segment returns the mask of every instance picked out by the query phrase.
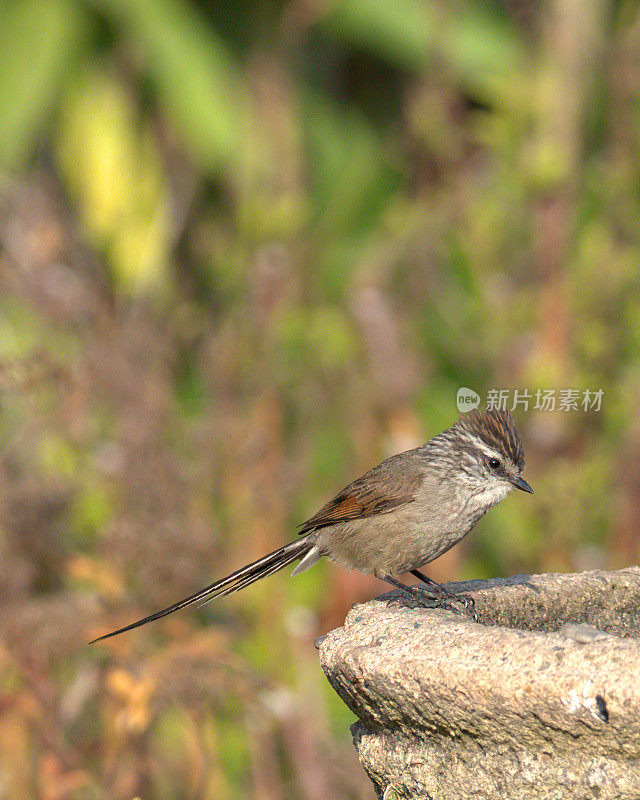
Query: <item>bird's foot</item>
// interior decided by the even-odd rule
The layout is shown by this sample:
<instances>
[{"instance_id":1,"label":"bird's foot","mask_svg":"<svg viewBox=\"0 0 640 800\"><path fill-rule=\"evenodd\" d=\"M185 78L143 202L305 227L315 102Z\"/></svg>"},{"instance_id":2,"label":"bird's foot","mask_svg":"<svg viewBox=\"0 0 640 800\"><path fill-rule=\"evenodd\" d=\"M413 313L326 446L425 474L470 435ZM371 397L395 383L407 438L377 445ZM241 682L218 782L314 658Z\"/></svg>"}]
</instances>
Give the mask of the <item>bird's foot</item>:
<instances>
[{"instance_id":1,"label":"bird's foot","mask_svg":"<svg viewBox=\"0 0 640 800\"><path fill-rule=\"evenodd\" d=\"M479 618L475 606L475 600L469 595L461 593L455 594L441 587L443 590L443 597L445 605L441 607L446 607L451 610L453 603L463 607L469 614L474 622L479 622Z\"/></svg>"},{"instance_id":2,"label":"bird's foot","mask_svg":"<svg viewBox=\"0 0 640 800\"><path fill-rule=\"evenodd\" d=\"M462 605L472 618L475 623L479 622L479 618L476 611L474 598L469 595L461 593L454 593L437 583L438 590L437 597L443 601L442 607L452 611L452 604L457 604Z\"/></svg>"},{"instance_id":3,"label":"bird's foot","mask_svg":"<svg viewBox=\"0 0 640 800\"><path fill-rule=\"evenodd\" d=\"M479 623L479 618L477 612L474 598L468 595L460 593L462 594L452 595L452 599L461 604L470 615L475 623Z\"/></svg>"},{"instance_id":4,"label":"bird's foot","mask_svg":"<svg viewBox=\"0 0 640 800\"><path fill-rule=\"evenodd\" d=\"M403 592L398 595L387 600L386 603L386 607L390 609L405 607L415 602L413 596L408 596Z\"/></svg>"},{"instance_id":5,"label":"bird's foot","mask_svg":"<svg viewBox=\"0 0 640 800\"><path fill-rule=\"evenodd\" d=\"M475 601L471 596L463 594L457 594L444 590L436 595L417 587L407 587L407 591L403 591L400 595L387 601L387 607L403 606L413 608L441 609L456 612L461 605L469 614L475 623L479 621L475 606Z\"/></svg>"},{"instance_id":6,"label":"bird's foot","mask_svg":"<svg viewBox=\"0 0 640 800\"><path fill-rule=\"evenodd\" d=\"M424 593L419 593L411 591L403 592L398 596L390 599L387 603L387 607L399 606L413 608L427 608L432 609L445 607L442 600Z\"/></svg>"},{"instance_id":7,"label":"bird's foot","mask_svg":"<svg viewBox=\"0 0 640 800\"><path fill-rule=\"evenodd\" d=\"M399 595L388 600L387 605L388 608L401 607L409 608L442 609L456 611L447 598L433 595L424 591L410 587L406 587Z\"/></svg>"}]
</instances>

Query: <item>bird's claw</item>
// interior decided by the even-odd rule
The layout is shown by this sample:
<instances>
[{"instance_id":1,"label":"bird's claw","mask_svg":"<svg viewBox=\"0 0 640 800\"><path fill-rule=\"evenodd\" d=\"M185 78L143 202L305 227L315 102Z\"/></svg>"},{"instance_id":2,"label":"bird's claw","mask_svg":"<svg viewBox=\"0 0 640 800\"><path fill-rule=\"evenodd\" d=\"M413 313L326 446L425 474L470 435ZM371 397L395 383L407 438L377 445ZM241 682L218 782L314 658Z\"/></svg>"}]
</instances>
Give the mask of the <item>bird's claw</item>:
<instances>
[{"instance_id":1,"label":"bird's claw","mask_svg":"<svg viewBox=\"0 0 640 800\"><path fill-rule=\"evenodd\" d=\"M474 597L461 593L455 594L441 587L443 590L446 606L443 603L443 607L451 608L451 603L456 603L462 605L472 618L475 623L479 622L479 618L476 610Z\"/></svg>"},{"instance_id":2,"label":"bird's claw","mask_svg":"<svg viewBox=\"0 0 640 800\"><path fill-rule=\"evenodd\" d=\"M468 595L463 594L455 595L455 599L462 604L466 611L468 611L474 622L479 623L479 618L476 610L476 606L474 598Z\"/></svg>"},{"instance_id":3,"label":"bird's claw","mask_svg":"<svg viewBox=\"0 0 640 800\"><path fill-rule=\"evenodd\" d=\"M387 608L391 608L403 606L405 607L435 609L442 609L454 612L457 610L455 605L461 605L470 615L474 622L479 622L479 618L475 607L475 601L471 596L463 594L455 594L448 592L443 592L441 596L434 596L423 591L416 591L410 590L387 600Z\"/></svg>"},{"instance_id":4,"label":"bird's claw","mask_svg":"<svg viewBox=\"0 0 640 800\"><path fill-rule=\"evenodd\" d=\"M442 607L440 599L411 591L409 592L404 592L397 596L390 598L387 602L387 608L400 607L423 608L437 608Z\"/></svg>"}]
</instances>

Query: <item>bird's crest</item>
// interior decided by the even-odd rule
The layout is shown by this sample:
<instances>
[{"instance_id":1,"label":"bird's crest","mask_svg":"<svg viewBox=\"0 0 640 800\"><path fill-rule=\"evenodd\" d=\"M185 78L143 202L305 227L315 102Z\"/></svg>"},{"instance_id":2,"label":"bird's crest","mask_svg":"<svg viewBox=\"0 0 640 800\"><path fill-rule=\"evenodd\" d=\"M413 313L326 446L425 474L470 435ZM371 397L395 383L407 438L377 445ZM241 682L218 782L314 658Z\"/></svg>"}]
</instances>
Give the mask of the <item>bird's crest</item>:
<instances>
[{"instance_id":1,"label":"bird's crest","mask_svg":"<svg viewBox=\"0 0 640 800\"><path fill-rule=\"evenodd\" d=\"M478 439L489 447L505 455L522 471L525 463L524 451L520 435L511 413L505 409L492 409L484 411L476 409L469 413L461 416L455 427Z\"/></svg>"}]
</instances>

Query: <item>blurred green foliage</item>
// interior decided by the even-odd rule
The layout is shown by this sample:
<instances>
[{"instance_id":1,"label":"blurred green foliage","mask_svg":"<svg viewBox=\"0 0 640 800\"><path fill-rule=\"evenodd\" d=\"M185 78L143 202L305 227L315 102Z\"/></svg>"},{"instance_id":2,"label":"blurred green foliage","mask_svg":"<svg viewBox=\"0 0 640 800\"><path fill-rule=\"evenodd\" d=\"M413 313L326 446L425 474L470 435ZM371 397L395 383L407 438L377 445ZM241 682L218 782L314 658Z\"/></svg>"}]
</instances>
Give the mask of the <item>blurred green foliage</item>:
<instances>
[{"instance_id":1,"label":"blurred green foliage","mask_svg":"<svg viewBox=\"0 0 640 800\"><path fill-rule=\"evenodd\" d=\"M640 191L640 28L634 3L419 0L335 0L329 3L165 0L5 0L0 17L0 395L2 511L0 515L0 590L7 602L0 632L0 768L6 798L238 798L370 798L373 790L355 762L348 734L349 715L318 671L312 638L341 622L351 603L382 590L377 582L320 565L292 582L281 574L226 600L89 649L86 640L192 591L279 544L330 495L387 454L414 446L456 420L455 393L463 385L486 397L489 389L605 390L600 411L518 410L533 497L510 497L480 523L475 534L429 568L437 580L625 565L639 560L640 458Z\"/></svg>"}]
</instances>

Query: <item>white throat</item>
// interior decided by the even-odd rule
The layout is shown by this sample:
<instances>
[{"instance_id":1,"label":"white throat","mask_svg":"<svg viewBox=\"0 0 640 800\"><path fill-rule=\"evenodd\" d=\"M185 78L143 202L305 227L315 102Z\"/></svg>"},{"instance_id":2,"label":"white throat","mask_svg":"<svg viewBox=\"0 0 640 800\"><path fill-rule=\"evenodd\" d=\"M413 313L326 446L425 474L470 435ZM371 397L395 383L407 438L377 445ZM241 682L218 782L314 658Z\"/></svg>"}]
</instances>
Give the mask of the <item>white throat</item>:
<instances>
[{"instance_id":1,"label":"white throat","mask_svg":"<svg viewBox=\"0 0 640 800\"><path fill-rule=\"evenodd\" d=\"M503 500L512 488L509 484L500 483L481 492L475 494L472 501L479 508L489 509Z\"/></svg>"}]
</instances>

